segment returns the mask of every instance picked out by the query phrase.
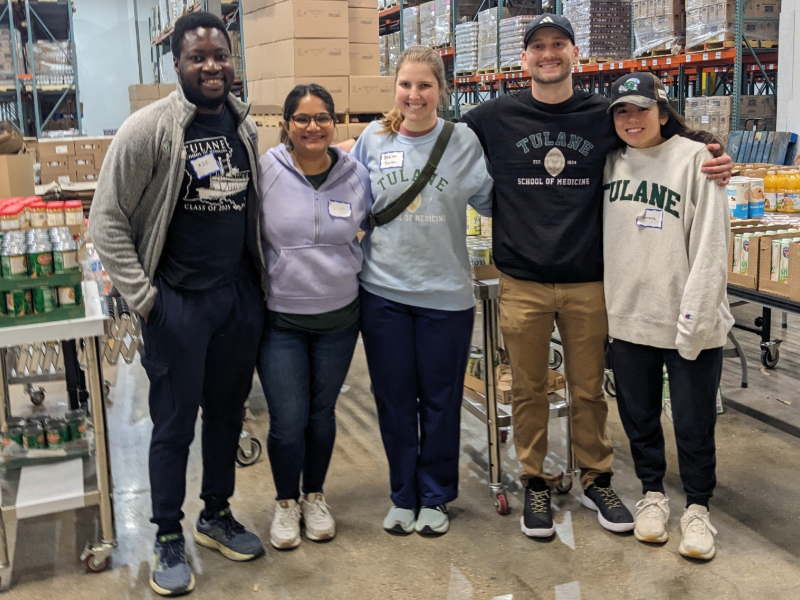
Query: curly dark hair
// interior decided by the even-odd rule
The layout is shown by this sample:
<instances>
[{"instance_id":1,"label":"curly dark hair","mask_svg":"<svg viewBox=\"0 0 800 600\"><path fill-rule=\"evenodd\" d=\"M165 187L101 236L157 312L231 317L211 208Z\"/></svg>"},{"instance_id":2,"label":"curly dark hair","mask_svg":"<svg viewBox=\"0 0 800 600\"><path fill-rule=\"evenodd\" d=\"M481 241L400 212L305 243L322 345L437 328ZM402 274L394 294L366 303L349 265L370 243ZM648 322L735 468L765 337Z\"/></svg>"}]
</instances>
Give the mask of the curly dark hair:
<instances>
[{"instance_id":1,"label":"curly dark hair","mask_svg":"<svg viewBox=\"0 0 800 600\"><path fill-rule=\"evenodd\" d=\"M200 11L187 14L179 18L175 24L171 39L171 48L174 58L179 59L182 51L183 42L187 32L200 28L215 29L219 30L224 36L228 44L229 50L232 50L231 40L224 23L220 17L208 12Z\"/></svg>"}]
</instances>

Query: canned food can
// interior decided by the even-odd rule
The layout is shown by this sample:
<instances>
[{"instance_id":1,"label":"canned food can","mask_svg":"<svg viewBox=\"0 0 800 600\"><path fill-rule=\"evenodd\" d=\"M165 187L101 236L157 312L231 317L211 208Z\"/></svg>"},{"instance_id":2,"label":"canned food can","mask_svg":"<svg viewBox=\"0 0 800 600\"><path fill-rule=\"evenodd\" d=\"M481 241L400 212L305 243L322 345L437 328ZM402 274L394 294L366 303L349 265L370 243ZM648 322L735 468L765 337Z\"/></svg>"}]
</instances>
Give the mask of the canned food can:
<instances>
[{"instance_id":1,"label":"canned food can","mask_svg":"<svg viewBox=\"0 0 800 600\"><path fill-rule=\"evenodd\" d=\"M771 243L771 255L770 280L778 282L779 280L779 276L781 253L781 240L777 239L773 239Z\"/></svg>"},{"instance_id":2,"label":"canned food can","mask_svg":"<svg viewBox=\"0 0 800 600\"><path fill-rule=\"evenodd\" d=\"M473 348L469 355L467 372L469 375L478 379L483 379L482 368L483 352L478 348Z\"/></svg>"},{"instance_id":3,"label":"canned food can","mask_svg":"<svg viewBox=\"0 0 800 600\"><path fill-rule=\"evenodd\" d=\"M29 246L28 255L28 270L30 278L45 277L53 275L53 259L52 252L49 245L43 244L33 244Z\"/></svg>"},{"instance_id":4,"label":"canned food can","mask_svg":"<svg viewBox=\"0 0 800 600\"><path fill-rule=\"evenodd\" d=\"M729 200L729 205L732 217L740 219L747 219L748 215L750 195L750 182L745 177L732 177L727 186L727 192Z\"/></svg>"},{"instance_id":5,"label":"canned food can","mask_svg":"<svg viewBox=\"0 0 800 600\"><path fill-rule=\"evenodd\" d=\"M481 217L481 231L480 235L486 237L492 237L492 231L493 223L491 217Z\"/></svg>"},{"instance_id":6,"label":"canned food can","mask_svg":"<svg viewBox=\"0 0 800 600\"><path fill-rule=\"evenodd\" d=\"M11 448L15 445L21 448L24 447L23 438L23 428L16 426L14 427L9 427L7 431L3 432L2 437L2 445L5 450Z\"/></svg>"},{"instance_id":7,"label":"canned food can","mask_svg":"<svg viewBox=\"0 0 800 600\"><path fill-rule=\"evenodd\" d=\"M734 248L733 257L732 272L736 273L740 273L739 267L741 258L743 235L741 234L735 234L734 241Z\"/></svg>"},{"instance_id":8,"label":"canned food can","mask_svg":"<svg viewBox=\"0 0 800 600\"><path fill-rule=\"evenodd\" d=\"M749 268L749 253L750 239L752 236L752 234L747 233L743 235L741 247L740 257L739 264L739 273L743 275L747 275Z\"/></svg>"},{"instance_id":9,"label":"canned food can","mask_svg":"<svg viewBox=\"0 0 800 600\"><path fill-rule=\"evenodd\" d=\"M48 447L62 447L69 439L69 431L66 422L60 419L50 419L45 422L45 428Z\"/></svg>"},{"instance_id":10,"label":"canned food can","mask_svg":"<svg viewBox=\"0 0 800 600\"><path fill-rule=\"evenodd\" d=\"M779 270L779 277L778 281L785 284L788 280L789 253L791 242L791 238L785 238L781 240L781 250Z\"/></svg>"},{"instance_id":11,"label":"canned food can","mask_svg":"<svg viewBox=\"0 0 800 600\"><path fill-rule=\"evenodd\" d=\"M474 208L468 207L467 210L467 227L466 234L469 236L475 236L480 235L481 231L481 217Z\"/></svg>"},{"instance_id":12,"label":"canned food can","mask_svg":"<svg viewBox=\"0 0 800 600\"><path fill-rule=\"evenodd\" d=\"M759 178L749 178L750 189L748 207L748 218L759 218L764 216L765 208L765 203L764 180Z\"/></svg>"},{"instance_id":13,"label":"canned food can","mask_svg":"<svg viewBox=\"0 0 800 600\"><path fill-rule=\"evenodd\" d=\"M25 316L33 313L30 290L14 290L5 294L6 300L6 311L9 316Z\"/></svg>"},{"instance_id":14,"label":"canned food can","mask_svg":"<svg viewBox=\"0 0 800 600\"><path fill-rule=\"evenodd\" d=\"M77 251L70 249L71 250L59 249L53 249L53 271L58 274L80 271L80 266L77 257Z\"/></svg>"},{"instance_id":15,"label":"canned food can","mask_svg":"<svg viewBox=\"0 0 800 600\"><path fill-rule=\"evenodd\" d=\"M491 264L491 250L483 248L472 248L468 250L470 265L476 266L487 265Z\"/></svg>"},{"instance_id":16,"label":"canned food can","mask_svg":"<svg viewBox=\"0 0 800 600\"><path fill-rule=\"evenodd\" d=\"M27 449L42 449L46 448L46 440L44 430L40 423L28 425L23 431L23 446Z\"/></svg>"},{"instance_id":17,"label":"canned food can","mask_svg":"<svg viewBox=\"0 0 800 600\"><path fill-rule=\"evenodd\" d=\"M66 412L65 419L68 431L68 436L71 441L85 439L86 435L86 427L85 412L81 409L76 409L78 410Z\"/></svg>"},{"instance_id":18,"label":"canned food can","mask_svg":"<svg viewBox=\"0 0 800 600\"><path fill-rule=\"evenodd\" d=\"M3 248L2 256L0 256L0 260L2 264L2 277L6 279L17 279L26 278L28 274L27 258L22 246L12 247Z\"/></svg>"},{"instance_id":19,"label":"canned food can","mask_svg":"<svg viewBox=\"0 0 800 600\"><path fill-rule=\"evenodd\" d=\"M34 314L43 314L55 311L58 307L58 302L56 296L56 290L53 288L35 288L33 291Z\"/></svg>"},{"instance_id":20,"label":"canned food can","mask_svg":"<svg viewBox=\"0 0 800 600\"><path fill-rule=\"evenodd\" d=\"M80 284L73 286L64 286L58 288L58 302L59 306L72 306L82 303L82 292Z\"/></svg>"}]
</instances>

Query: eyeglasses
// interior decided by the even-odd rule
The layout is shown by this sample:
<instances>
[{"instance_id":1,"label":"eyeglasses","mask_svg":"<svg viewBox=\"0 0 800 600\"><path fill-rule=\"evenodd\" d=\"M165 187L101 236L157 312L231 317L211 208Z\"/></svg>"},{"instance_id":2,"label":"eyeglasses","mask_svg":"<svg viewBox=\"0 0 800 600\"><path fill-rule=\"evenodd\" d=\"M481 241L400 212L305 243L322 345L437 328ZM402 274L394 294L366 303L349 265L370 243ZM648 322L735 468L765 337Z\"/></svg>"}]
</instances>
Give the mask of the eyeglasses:
<instances>
[{"instance_id":1,"label":"eyeglasses","mask_svg":"<svg viewBox=\"0 0 800 600\"><path fill-rule=\"evenodd\" d=\"M333 117L327 113L319 113L315 115L311 115L300 113L301 114L296 114L290 117L290 119L298 128L303 129L308 128L312 120L321 128L325 128L333 123Z\"/></svg>"}]
</instances>

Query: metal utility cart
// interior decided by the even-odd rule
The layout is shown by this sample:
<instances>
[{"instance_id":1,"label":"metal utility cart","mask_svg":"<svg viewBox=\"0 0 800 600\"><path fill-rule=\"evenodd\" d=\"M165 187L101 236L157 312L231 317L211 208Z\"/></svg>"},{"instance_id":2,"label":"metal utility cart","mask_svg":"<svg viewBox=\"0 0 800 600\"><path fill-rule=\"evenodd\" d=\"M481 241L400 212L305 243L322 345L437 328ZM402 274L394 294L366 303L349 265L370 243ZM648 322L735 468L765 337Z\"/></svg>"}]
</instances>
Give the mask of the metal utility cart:
<instances>
[{"instance_id":1,"label":"metal utility cart","mask_svg":"<svg viewBox=\"0 0 800 600\"><path fill-rule=\"evenodd\" d=\"M487 425L488 443L489 487L498 513L502 515L509 514L510 510L506 486L502 483L501 446L512 423L510 408L497 402L496 391L496 375L493 362L499 348L498 319L499 278L473 281L474 296L481 302L485 369L484 370L484 395L464 387L463 407ZM549 418L567 417L567 468L560 474L556 489L563 494L571 489L574 477L579 475L571 443L571 420L569 416L569 386L564 388L564 395L553 393L549 394L550 406Z\"/></svg>"},{"instance_id":2,"label":"metal utility cart","mask_svg":"<svg viewBox=\"0 0 800 600\"><path fill-rule=\"evenodd\" d=\"M733 307L748 303L756 304L762 306L762 316L755 319L755 328L736 323L736 328L761 336L761 364L768 369L772 369L777 366L780 356L779 351L782 339L772 338L772 309L784 312L783 326L785 327L785 313L800 314L800 303L775 295L748 289L737 286L727 285L728 296Z\"/></svg>"},{"instance_id":3,"label":"metal utility cart","mask_svg":"<svg viewBox=\"0 0 800 600\"><path fill-rule=\"evenodd\" d=\"M7 355L18 347L26 348L56 344L53 340L75 340L79 364L85 372L88 395L87 409L93 426L94 446L89 455L5 471L0 476L1 491L0 514L0 590L8 590L11 585L18 520L90 506L100 506L100 539L88 542L81 557L89 571L98 572L107 569L112 549L117 545L113 506L112 483L108 447L103 382L100 362L105 354L107 326L110 322L96 285L83 283L85 317L46 323L0 328L0 391L4 408L0 413L0 427L4 428L11 413L7 367Z\"/></svg>"}]
</instances>

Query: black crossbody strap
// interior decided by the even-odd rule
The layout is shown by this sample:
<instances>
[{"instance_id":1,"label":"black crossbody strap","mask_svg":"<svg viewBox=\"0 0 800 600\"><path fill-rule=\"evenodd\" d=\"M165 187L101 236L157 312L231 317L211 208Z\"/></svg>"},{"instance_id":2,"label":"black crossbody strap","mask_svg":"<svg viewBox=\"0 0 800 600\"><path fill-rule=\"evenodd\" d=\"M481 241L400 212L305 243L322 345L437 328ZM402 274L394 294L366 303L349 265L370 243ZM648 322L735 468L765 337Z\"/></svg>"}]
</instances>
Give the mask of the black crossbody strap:
<instances>
[{"instance_id":1,"label":"black crossbody strap","mask_svg":"<svg viewBox=\"0 0 800 600\"><path fill-rule=\"evenodd\" d=\"M444 153L454 130L454 123L445 120L443 128L437 139L427 163L415 181L402 193L400 197L387 207L379 212L370 215L370 223L372 227L384 225L393 220L403 212L414 200L433 176Z\"/></svg>"}]
</instances>

